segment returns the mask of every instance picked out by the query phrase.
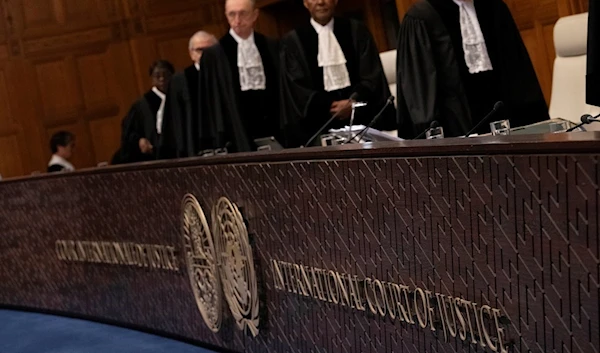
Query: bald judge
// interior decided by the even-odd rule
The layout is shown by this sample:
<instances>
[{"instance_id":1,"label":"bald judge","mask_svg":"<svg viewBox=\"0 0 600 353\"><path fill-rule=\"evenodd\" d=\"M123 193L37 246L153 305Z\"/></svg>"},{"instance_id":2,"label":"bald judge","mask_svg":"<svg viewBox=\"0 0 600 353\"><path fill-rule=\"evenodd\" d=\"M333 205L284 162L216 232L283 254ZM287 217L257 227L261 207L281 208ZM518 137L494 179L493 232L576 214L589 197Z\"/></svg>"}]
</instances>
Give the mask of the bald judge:
<instances>
[{"instance_id":1,"label":"bald judge","mask_svg":"<svg viewBox=\"0 0 600 353\"><path fill-rule=\"evenodd\" d=\"M200 64L200 92L199 109L201 124L195 133L202 141L201 149L226 149L230 152L252 151L256 150L255 139L273 136L277 137L279 132L278 69L278 47L276 42L255 31L254 27L260 12L255 6L255 0L226 0L225 5L225 14L230 26L229 32L219 40L218 44L204 51Z\"/></svg>"},{"instance_id":2,"label":"bald judge","mask_svg":"<svg viewBox=\"0 0 600 353\"><path fill-rule=\"evenodd\" d=\"M199 62L205 49L216 44L217 40L215 36L205 31L198 31L190 38L188 48L189 54L192 64L172 77L166 103L166 112L169 116L170 127L169 135L173 141L171 141L171 145L177 146L177 153L176 157L181 157L194 156L200 148L200 143L192 131L197 131L197 126L199 123L198 103L199 91Z\"/></svg>"},{"instance_id":3,"label":"bald judge","mask_svg":"<svg viewBox=\"0 0 600 353\"><path fill-rule=\"evenodd\" d=\"M284 121L288 146L301 146L314 134L336 113L337 119L327 128L339 128L348 124L351 113L351 95L356 94L356 100L368 103L366 107L361 107L356 111L355 124L368 124L371 120L384 106L391 94L374 40L366 27L357 21L333 16L338 0L304 0L304 5L311 14L310 22L286 35L282 42L282 58ZM374 127L383 130L396 130L394 105L389 105Z\"/></svg>"}]
</instances>

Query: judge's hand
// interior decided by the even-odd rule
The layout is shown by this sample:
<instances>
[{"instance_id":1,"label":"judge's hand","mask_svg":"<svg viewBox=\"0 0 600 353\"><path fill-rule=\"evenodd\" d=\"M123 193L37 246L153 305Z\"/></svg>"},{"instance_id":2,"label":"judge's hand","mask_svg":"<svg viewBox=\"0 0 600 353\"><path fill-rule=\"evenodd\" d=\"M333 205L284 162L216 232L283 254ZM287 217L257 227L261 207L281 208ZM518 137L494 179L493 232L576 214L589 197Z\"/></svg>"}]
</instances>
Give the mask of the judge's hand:
<instances>
[{"instance_id":1,"label":"judge's hand","mask_svg":"<svg viewBox=\"0 0 600 353\"><path fill-rule=\"evenodd\" d=\"M341 120L345 120L349 118L350 118L352 109L352 101L350 100L344 100L340 101L337 101L333 102L330 108L330 113L333 115L337 113L338 113L337 119Z\"/></svg>"},{"instance_id":2,"label":"judge's hand","mask_svg":"<svg viewBox=\"0 0 600 353\"><path fill-rule=\"evenodd\" d=\"M152 153L153 147L151 143L145 138L141 138L139 141L139 147L140 151L144 154L148 154Z\"/></svg>"}]
</instances>

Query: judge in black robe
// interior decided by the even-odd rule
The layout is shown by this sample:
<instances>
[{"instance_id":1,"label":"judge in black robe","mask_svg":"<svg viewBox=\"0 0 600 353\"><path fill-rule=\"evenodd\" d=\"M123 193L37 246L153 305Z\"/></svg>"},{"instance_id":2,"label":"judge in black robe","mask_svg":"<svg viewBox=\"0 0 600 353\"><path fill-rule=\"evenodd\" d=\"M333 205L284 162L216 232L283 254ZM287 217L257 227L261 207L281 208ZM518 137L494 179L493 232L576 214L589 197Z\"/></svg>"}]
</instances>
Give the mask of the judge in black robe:
<instances>
[{"instance_id":1,"label":"judge in black robe","mask_svg":"<svg viewBox=\"0 0 600 353\"><path fill-rule=\"evenodd\" d=\"M220 39L218 44L205 50L200 61L199 113L200 120L195 133L200 142L200 151L207 149L221 149L226 148L228 152L244 152L256 150L255 139L274 136L279 139L279 102L278 97L279 83L278 43L253 30L254 25L258 17L258 11L251 0L227 0L226 5L226 16L231 27L230 31ZM240 80L240 69L238 65L238 39L252 39L260 55L265 81L265 89L256 89L242 90Z\"/></svg>"},{"instance_id":2,"label":"judge in black robe","mask_svg":"<svg viewBox=\"0 0 600 353\"><path fill-rule=\"evenodd\" d=\"M304 4L310 12L313 20L322 26L329 25L333 19L333 33L339 44L346 60L346 67L351 81L348 87L331 91L325 91L323 72L324 68L318 64L319 44L318 35L313 25L309 23L287 34L282 41L281 59L282 65L282 86L283 122L288 146L295 147L303 145L337 112L334 102L345 102L356 92L356 101L366 102L367 106L356 109L354 124L368 125L373 118L384 106L391 94L384 73L379 54L371 34L366 27L357 21L338 17L332 18L337 0L329 0L321 1L305 0ZM397 130L394 104L390 104L373 127L382 130ZM350 105L346 105L346 111L339 114L342 118L336 119L322 131L326 132L333 128L341 128L350 123ZM320 144L319 139L315 139L313 145Z\"/></svg>"},{"instance_id":3,"label":"judge in black robe","mask_svg":"<svg viewBox=\"0 0 600 353\"><path fill-rule=\"evenodd\" d=\"M600 3L596 0L590 0L589 5L588 42L586 89L586 103L600 107L600 23Z\"/></svg>"},{"instance_id":4,"label":"judge in black robe","mask_svg":"<svg viewBox=\"0 0 600 353\"><path fill-rule=\"evenodd\" d=\"M150 74L152 78L153 88L147 92L133 104L128 114L122 122L121 160L126 163L130 163L172 158L175 158L175 148L167 142L165 137L168 132L163 129L168 125L165 118L163 101L166 100L166 93L169 81L174 72L172 64L163 60L158 60L150 67ZM161 108L162 106L162 124L158 121ZM159 132L158 123L162 127Z\"/></svg>"},{"instance_id":5,"label":"judge in black robe","mask_svg":"<svg viewBox=\"0 0 600 353\"><path fill-rule=\"evenodd\" d=\"M512 127L525 125L549 119L547 106L529 56L518 29L506 4L501 0L475 0L474 4L493 70L472 74L468 71L463 48L460 22L459 7L453 0L421 0L408 11L402 23L398 39L397 73L398 77L398 114L401 125L400 136L407 138L423 132L435 119L442 126L446 137L460 136L465 134L490 112L497 101L503 101L506 109L491 120L509 119ZM477 133L490 133L489 124L484 123Z\"/></svg>"},{"instance_id":6,"label":"judge in black robe","mask_svg":"<svg viewBox=\"0 0 600 353\"><path fill-rule=\"evenodd\" d=\"M199 115L198 111L199 105L199 61L205 49L216 44L217 40L213 35L204 31L198 31L190 38L189 45L189 54L193 64L186 68L181 72L176 73L170 81L169 93L167 97L165 112L168 116L169 143L175 147L175 153L177 157L195 156L200 149L199 142L193 132L197 130L197 125L199 122Z\"/></svg>"}]
</instances>

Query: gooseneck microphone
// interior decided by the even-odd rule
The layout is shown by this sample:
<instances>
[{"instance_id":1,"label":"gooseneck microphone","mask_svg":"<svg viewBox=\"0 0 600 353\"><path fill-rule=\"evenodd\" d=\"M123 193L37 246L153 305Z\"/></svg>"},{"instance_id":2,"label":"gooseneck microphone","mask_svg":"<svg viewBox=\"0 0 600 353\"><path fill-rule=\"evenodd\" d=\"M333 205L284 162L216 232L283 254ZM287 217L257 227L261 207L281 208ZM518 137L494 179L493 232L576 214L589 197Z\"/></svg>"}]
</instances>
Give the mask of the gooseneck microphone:
<instances>
[{"instance_id":1,"label":"gooseneck microphone","mask_svg":"<svg viewBox=\"0 0 600 353\"><path fill-rule=\"evenodd\" d=\"M342 144L345 144L349 142L354 140L355 138L359 137L359 141L366 133L377 121L383 114L387 107L394 102L395 98L394 96L390 96L383 107L375 116L368 125L356 134ZM351 125L350 128L351 130Z\"/></svg>"},{"instance_id":2,"label":"gooseneck microphone","mask_svg":"<svg viewBox=\"0 0 600 353\"><path fill-rule=\"evenodd\" d=\"M564 132L571 132L583 126L584 125L590 124L594 122L600 122L599 120L597 120L600 116L600 114L595 116L593 116L589 114L585 114L580 118L581 122L581 123L574 126L575 127L570 128Z\"/></svg>"},{"instance_id":3,"label":"gooseneck microphone","mask_svg":"<svg viewBox=\"0 0 600 353\"><path fill-rule=\"evenodd\" d=\"M307 142L302 146L300 147L305 147L310 145L311 142L319 136L326 127L330 125L333 120L338 117L338 116L341 111L339 111L332 116ZM354 93L350 96L349 100L351 101L355 101L358 95L358 93Z\"/></svg>"},{"instance_id":4,"label":"gooseneck microphone","mask_svg":"<svg viewBox=\"0 0 600 353\"><path fill-rule=\"evenodd\" d=\"M431 122L428 128L424 130L418 135L414 138L412 139L415 140L422 138L429 130L434 129L440 126L439 122L436 120L435 120Z\"/></svg>"},{"instance_id":5,"label":"gooseneck microphone","mask_svg":"<svg viewBox=\"0 0 600 353\"><path fill-rule=\"evenodd\" d=\"M569 129L568 129L564 132L570 132L574 131L578 129L584 125L587 125L593 123L594 121L598 121L595 119L599 117L598 116L594 117L589 114L583 114L580 119L581 121L582 122L578 124Z\"/></svg>"},{"instance_id":6,"label":"gooseneck microphone","mask_svg":"<svg viewBox=\"0 0 600 353\"><path fill-rule=\"evenodd\" d=\"M598 122L597 118L600 117L600 115L598 115L594 117L589 114L587 114L581 117L581 121L587 123L585 124L590 124L594 122Z\"/></svg>"},{"instance_id":7,"label":"gooseneck microphone","mask_svg":"<svg viewBox=\"0 0 600 353\"><path fill-rule=\"evenodd\" d=\"M497 101L499 102L496 102L492 110L477 124L463 137L467 138L476 131L482 125L488 121L494 116L504 107L504 103L501 101Z\"/></svg>"}]
</instances>

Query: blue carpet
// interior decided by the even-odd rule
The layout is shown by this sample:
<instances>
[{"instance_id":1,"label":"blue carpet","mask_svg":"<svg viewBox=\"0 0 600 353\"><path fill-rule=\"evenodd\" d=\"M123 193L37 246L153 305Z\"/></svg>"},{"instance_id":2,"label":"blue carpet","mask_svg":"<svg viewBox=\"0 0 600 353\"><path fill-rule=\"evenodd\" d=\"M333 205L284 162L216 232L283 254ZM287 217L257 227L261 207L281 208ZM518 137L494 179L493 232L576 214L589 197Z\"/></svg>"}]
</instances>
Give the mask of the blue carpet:
<instances>
[{"instance_id":1,"label":"blue carpet","mask_svg":"<svg viewBox=\"0 0 600 353\"><path fill-rule=\"evenodd\" d=\"M0 310L0 353L104 353L108 352L131 353L162 353L166 352L189 353L211 353L211 351L184 343L136 331L92 322L48 315L7 310Z\"/></svg>"}]
</instances>

